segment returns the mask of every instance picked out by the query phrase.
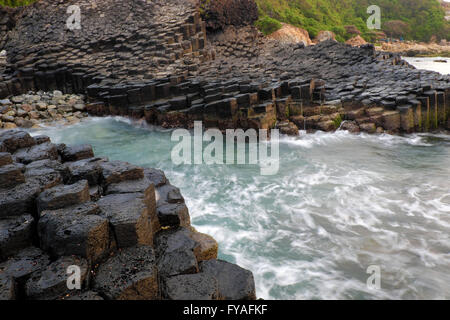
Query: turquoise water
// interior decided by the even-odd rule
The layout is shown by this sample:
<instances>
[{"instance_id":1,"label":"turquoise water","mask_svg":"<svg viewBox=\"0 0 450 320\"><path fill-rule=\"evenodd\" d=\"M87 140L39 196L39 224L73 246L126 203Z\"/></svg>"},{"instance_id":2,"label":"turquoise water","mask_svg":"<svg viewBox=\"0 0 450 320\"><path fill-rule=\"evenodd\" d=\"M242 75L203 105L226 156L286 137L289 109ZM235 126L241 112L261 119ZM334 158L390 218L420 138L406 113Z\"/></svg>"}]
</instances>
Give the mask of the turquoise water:
<instances>
[{"instance_id":1,"label":"turquoise water","mask_svg":"<svg viewBox=\"0 0 450 320\"><path fill-rule=\"evenodd\" d=\"M55 127L32 133L49 135L54 141L69 144L88 143L93 145L96 155L162 169L174 185L180 187L189 207L193 225L200 231L210 234L219 242L220 258L240 264L254 273L258 297L269 299L450 299L450 135L413 135L402 137L383 135L353 135L346 132L303 134L298 138L282 137L280 144L280 172L273 176L262 176L258 166L236 165L174 165L169 154L176 142L171 142L171 131L145 126L120 118L93 118L85 122L69 127ZM367 286L367 267L377 265L381 270L381 287L378 291Z\"/></svg>"}]
</instances>

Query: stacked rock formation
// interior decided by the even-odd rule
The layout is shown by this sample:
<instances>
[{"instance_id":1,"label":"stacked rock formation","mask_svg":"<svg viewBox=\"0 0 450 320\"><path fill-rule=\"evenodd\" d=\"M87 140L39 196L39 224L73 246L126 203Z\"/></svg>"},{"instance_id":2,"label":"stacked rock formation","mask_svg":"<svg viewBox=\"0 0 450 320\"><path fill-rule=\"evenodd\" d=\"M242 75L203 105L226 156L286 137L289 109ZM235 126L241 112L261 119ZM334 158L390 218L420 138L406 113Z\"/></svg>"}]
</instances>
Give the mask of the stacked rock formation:
<instances>
[{"instance_id":1,"label":"stacked rock formation","mask_svg":"<svg viewBox=\"0 0 450 320\"><path fill-rule=\"evenodd\" d=\"M278 128L287 133L297 133L296 129L331 130L346 127L356 131L400 133L418 131L430 131L450 128L450 78L431 71L416 70L393 53L377 53L371 45L356 47L327 40L306 48L301 44L285 44L265 38L253 27L245 24L254 20L251 14L247 20L238 14L230 16L229 10L237 8L234 1L226 1L203 21L197 1L163 0L144 1L138 0L66 1L49 0L36 3L19 11L20 18L8 33L5 45L9 59L0 77L0 97L15 95L32 90L59 90L65 93L80 93L88 95L87 111L97 115L111 114L145 117L148 122L169 127L191 127L194 120L202 120L206 127L233 128ZM65 24L69 16L66 12L69 5L78 5L82 13L81 30L69 30ZM241 4L253 8L250 0ZM207 34L207 25L214 31Z\"/></svg>"},{"instance_id":2,"label":"stacked rock formation","mask_svg":"<svg viewBox=\"0 0 450 320\"><path fill-rule=\"evenodd\" d=\"M255 299L255 289L252 273L237 266L217 259L218 246L215 240L207 235L199 233L191 227L189 213L179 189L171 185L161 170L145 169L126 163L95 157L90 145L70 146L53 144L47 136L31 137L28 133L21 131L2 131L0 135L0 300L13 299L75 299L79 300L120 299ZM67 284L73 266L79 268L81 289L70 290Z\"/></svg>"}]
</instances>

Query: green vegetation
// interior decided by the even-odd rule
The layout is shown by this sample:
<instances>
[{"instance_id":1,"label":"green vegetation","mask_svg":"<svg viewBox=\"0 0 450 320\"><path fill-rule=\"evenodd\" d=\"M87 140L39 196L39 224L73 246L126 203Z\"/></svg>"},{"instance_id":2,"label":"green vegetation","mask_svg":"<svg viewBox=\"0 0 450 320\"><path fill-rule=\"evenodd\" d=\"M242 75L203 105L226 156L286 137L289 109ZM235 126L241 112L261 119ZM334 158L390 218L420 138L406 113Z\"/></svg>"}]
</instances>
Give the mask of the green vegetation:
<instances>
[{"instance_id":1,"label":"green vegetation","mask_svg":"<svg viewBox=\"0 0 450 320\"><path fill-rule=\"evenodd\" d=\"M335 33L337 41L344 41L355 35L348 32L348 26L354 26L361 32L361 36L367 40L374 40L376 34L367 28L366 22L369 16L366 9L371 5L377 5L381 7L382 32L386 22L399 20L406 24L401 35L404 39L424 41L429 41L433 35L440 39L450 40L450 22L444 20L445 13L438 0L257 0L260 16L257 26L265 25L268 17L306 29L310 33L310 37L314 38L320 30L329 30Z\"/></svg>"},{"instance_id":2,"label":"green vegetation","mask_svg":"<svg viewBox=\"0 0 450 320\"><path fill-rule=\"evenodd\" d=\"M282 27L282 25L279 21L268 16L262 16L256 23L256 25L260 31L264 33L266 35L270 34L278 30Z\"/></svg>"},{"instance_id":3,"label":"green vegetation","mask_svg":"<svg viewBox=\"0 0 450 320\"><path fill-rule=\"evenodd\" d=\"M339 129L343 121L343 120L340 114L333 120L334 125L336 129Z\"/></svg>"},{"instance_id":4,"label":"green vegetation","mask_svg":"<svg viewBox=\"0 0 450 320\"><path fill-rule=\"evenodd\" d=\"M37 0L0 0L0 6L9 7L15 7L24 6L32 3L36 1Z\"/></svg>"}]
</instances>

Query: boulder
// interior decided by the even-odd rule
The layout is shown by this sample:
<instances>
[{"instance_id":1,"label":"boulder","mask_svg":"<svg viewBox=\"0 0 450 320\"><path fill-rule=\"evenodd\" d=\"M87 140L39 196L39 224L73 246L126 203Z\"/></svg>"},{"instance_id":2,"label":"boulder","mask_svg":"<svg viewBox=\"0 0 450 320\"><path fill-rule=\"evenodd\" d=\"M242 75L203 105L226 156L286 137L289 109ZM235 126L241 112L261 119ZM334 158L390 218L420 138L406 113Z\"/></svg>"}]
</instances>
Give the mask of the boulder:
<instances>
[{"instance_id":1,"label":"boulder","mask_svg":"<svg viewBox=\"0 0 450 320\"><path fill-rule=\"evenodd\" d=\"M55 256L65 256L76 255L87 259L90 261L95 262L105 254L109 247L109 225L107 219L99 216L100 210L99 206L94 203L86 203L62 209L41 212L41 216L38 223L38 233L41 245L43 249Z\"/></svg>"},{"instance_id":2,"label":"boulder","mask_svg":"<svg viewBox=\"0 0 450 320\"><path fill-rule=\"evenodd\" d=\"M34 136L34 138L36 142L36 144L50 143L51 141L49 137L44 135L37 135L39 136Z\"/></svg>"},{"instance_id":3,"label":"boulder","mask_svg":"<svg viewBox=\"0 0 450 320\"><path fill-rule=\"evenodd\" d=\"M71 185L59 185L55 187L49 189L43 192L39 195L37 200L38 210L40 213L44 210L53 210L84 203L90 201L89 186L87 180L82 180L78 182Z\"/></svg>"},{"instance_id":4,"label":"boulder","mask_svg":"<svg viewBox=\"0 0 450 320\"><path fill-rule=\"evenodd\" d=\"M159 298L158 278L155 260L154 250L148 246L138 246L124 249L108 259L105 263L101 264L95 274L93 289L110 299L121 300L153 300Z\"/></svg>"},{"instance_id":5,"label":"boulder","mask_svg":"<svg viewBox=\"0 0 450 320\"><path fill-rule=\"evenodd\" d=\"M6 152L0 152L0 167L4 166L5 165L12 164L13 161L10 153Z\"/></svg>"},{"instance_id":6,"label":"boulder","mask_svg":"<svg viewBox=\"0 0 450 320\"><path fill-rule=\"evenodd\" d=\"M62 150L61 155L62 161L65 162L72 161L70 162L82 160L94 157L94 153L92 147L92 146L86 144L84 145L67 146Z\"/></svg>"},{"instance_id":7,"label":"boulder","mask_svg":"<svg viewBox=\"0 0 450 320\"><path fill-rule=\"evenodd\" d=\"M174 300L219 300L218 282L217 279L210 275L202 273L198 273L196 274L180 275L165 279L163 282L162 294L165 299Z\"/></svg>"},{"instance_id":8,"label":"boulder","mask_svg":"<svg viewBox=\"0 0 450 320\"><path fill-rule=\"evenodd\" d=\"M5 131L0 133L0 144L4 145L8 152L13 153L17 150L23 148L28 148L34 146L36 143L34 139L27 133L23 131Z\"/></svg>"},{"instance_id":9,"label":"boulder","mask_svg":"<svg viewBox=\"0 0 450 320\"><path fill-rule=\"evenodd\" d=\"M143 168L126 163L128 162L114 161L112 162L104 162L100 163L101 169L102 167L102 172L103 184L107 185L124 181L129 180L136 180L144 178Z\"/></svg>"},{"instance_id":10,"label":"boulder","mask_svg":"<svg viewBox=\"0 0 450 320\"><path fill-rule=\"evenodd\" d=\"M27 298L35 300L53 300L72 291L67 288L68 272L68 266L78 266L81 272L80 276L81 284L83 284L88 275L88 264L86 260L75 257L62 257L41 270L33 273L25 284L25 291Z\"/></svg>"},{"instance_id":11,"label":"boulder","mask_svg":"<svg viewBox=\"0 0 450 320\"><path fill-rule=\"evenodd\" d=\"M400 129L401 124L401 120L400 113L397 111L389 111L384 113L383 114L383 128L386 130L392 131L396 131Z\"/></svg>"},{"instance_id":12,"label":"boulder","mask_svg":"<svg viewBox=\"0 0 450 320\"><path fill-rule=\"evenodd\" d=\"M334 41L336 36L335 35L332 31L320 31L317 35L315 41L318 42L322 42L330 40L332 40Z\"/></svg>"},{"instance_id":13,"label":"boulder","mask_svg":"<svg viewBox=\"0 0 450 320\"><path fill-rule=\"evenodd\" d=\"M29 148L24 148L20 149L15 153L13 155L15 161L20 162L26 164L36 161L46 159L57 160L58 158L57 146L51 143L42 143L44 144L35 145Z\"/></svg>"},{"instance_id":14,"label":"boulder","mask_svg":"<svg viewBox=\"0 0 450 320\"><path fill-rule=\"evenodd\" d=\"M103 197L98 201L101 211L101 216L106 217L109 221L111 225L119 248L124 248L134 246L139 244L144 245L151 245L153 242L153 231L151 227L149 219L150 215L149 213L150 209L143 194L135 193L130 193L126 194L114 194Z\"/></svg>"},{"instance_id":15,"label":"boulder","mask_svg":"<svg viewBox=\"0 0 450 320\"><path fill-rule=\"evenodd\" d=\"M200 263L200 270L202 273L210 275L216 278L218 282L219 294L220 298L226 300L255 300L256 298L255 285L253 276L251 272L240 267L234 264L219 260L209 260Z\"/></svg>"},{"instance_id":16,"label":"boulder","mask_svg":"<svg viewBox=\"0 0 450 320\"><path fill-rule=\"evenodd\" d=\"M17 185L25 182L25 177L23 173L22 172L22 167L16 164L8 164L10 165L5 165L0 167L0 189L11 188L17 186Z\"/></svg>"},{"instance_id":17,"label":"boulder","mask_svg":"<svg viewBox=\"0 0 450 320\"><path fill-rule=\"evenodd\" d=\"M33 226L34 220L32 216L28 215L22 215L24 216L13 217L5 219L0 220L0 261L4 260L8 257L14 254L20 250L27 247L31 245L33 233Z\"/></svg>"},{"instance_id":18,"label":"boulder","mask_svg":"<svg viewBox=\"0 0 450 320\"><path fill-rule=\"evenodd\" d=\"M18 216L26 214L31 214L36 212L36 207L35 200L38 195L41 191L41 186L33 182L27 182L8 189L0 190L0 218L15 216Z\"/></svg>"}]
</instances>

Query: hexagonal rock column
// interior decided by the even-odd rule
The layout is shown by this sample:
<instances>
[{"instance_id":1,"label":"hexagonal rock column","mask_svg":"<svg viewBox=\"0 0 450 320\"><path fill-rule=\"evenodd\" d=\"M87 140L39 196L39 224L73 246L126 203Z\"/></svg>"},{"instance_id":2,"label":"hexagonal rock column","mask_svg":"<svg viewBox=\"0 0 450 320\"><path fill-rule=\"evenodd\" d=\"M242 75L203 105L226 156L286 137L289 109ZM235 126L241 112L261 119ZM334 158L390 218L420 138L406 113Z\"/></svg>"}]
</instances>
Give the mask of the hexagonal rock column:
<instances>
[{"instance_id":1,"label":"hexagonal rock column","mask_svg":"<svg viewBox=\"0 0 450 320\"><path fill-rule=\"evenodd\" d=\"M155 263L155 258L153 249L148 246L140 246L136 247L132 247L122 250L102 264L96 272L93 285L94 289L105 296L109 299L124 300L150 300L157 299L159 295L157 269Z\"/></svg>"}]
</instances>

